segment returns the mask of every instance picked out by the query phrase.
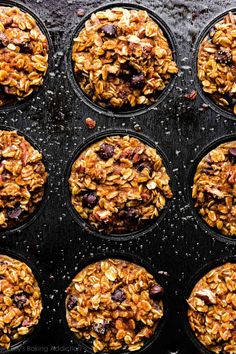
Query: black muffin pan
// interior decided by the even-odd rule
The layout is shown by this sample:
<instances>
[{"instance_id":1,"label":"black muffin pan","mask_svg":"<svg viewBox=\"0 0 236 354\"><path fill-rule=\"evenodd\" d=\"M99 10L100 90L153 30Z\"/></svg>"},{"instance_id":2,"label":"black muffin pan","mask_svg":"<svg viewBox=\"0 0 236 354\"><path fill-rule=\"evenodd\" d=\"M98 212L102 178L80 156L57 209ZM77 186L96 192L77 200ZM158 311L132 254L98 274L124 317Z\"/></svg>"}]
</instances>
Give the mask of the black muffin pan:
<instances>
[{"instance_id":1,"label":"black muffin pan","mask_svg":"<svg viewBox=\"0 0 236 354\"><path fill-rule=\"evenodd\" d=\"M44 297L44 315L38 330L29 342L15 348L25 353L40 352L57 352L88 353L84 343L78 342L70 332L65 319L65 290L73 277L83 266L102 258L119 256L147 266L157 279L165 288L166 314L157 337L150 341L146 354L197 354L203 349L198 347L186 328L186 297L193 274L203 274L201 269L209 264L216 264L223 258L234 256L236 249L234 240L220 236L213 235L213 231L205 228L194 211L190 196L193 170L203 153L217 142L221 143L236 133L235 118L217 109L199 95L195 100L190 100L184 96L194 90L199 90L196 80L196 52L198 45L197 37L211 21L235 6L233 0L200 0L196 2L185 0L174 1L151 0L123 2L125 7L142 6L157 20L168 37L181 70L155 106L144 109L125 112L106 112L90 103L74 85L69 57L73 35L83 26L85 16L102 6L111 6L101 0L59 0L20 0L15 2L19 7L27 8L44 23L41 30L49 32L48 39L50 43L50 66L44 86L24 103L12 108L0 109L0 127L5 128L10 127L19 131L42 151L50 178L48 189L48 197L36 218L29 224L10 233L1 231L0 236L1 253L14 252L15 258L23 256L39 273L41 287ZM99 137L106 133L129 132L157 147L170 175L174 197L164 210L162 219L135 235L124 237L99 237L72 217L68 205L68 194L66 182L68 171L74 158L81 148ZM84 122L87 117L93 118L97 124L96 128L90 130ZM86 11L84 17L77 17L77 11L82 8ZM12 1L0 0L0 5L12 4Z\"/></svg>"}]
</instances>

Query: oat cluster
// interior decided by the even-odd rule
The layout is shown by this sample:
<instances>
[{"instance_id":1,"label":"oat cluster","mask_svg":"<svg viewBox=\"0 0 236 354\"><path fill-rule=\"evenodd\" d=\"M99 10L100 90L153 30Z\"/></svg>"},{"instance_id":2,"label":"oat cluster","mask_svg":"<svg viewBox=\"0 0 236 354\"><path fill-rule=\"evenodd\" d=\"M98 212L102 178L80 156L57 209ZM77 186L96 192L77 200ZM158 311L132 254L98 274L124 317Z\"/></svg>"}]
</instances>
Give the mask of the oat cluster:
<instances>
[{"instance_id":1,"label":"oat cluster","mask_svg":"<svg viewBox=\"0 0 236 354\"><path fill-rule=\"evenodd\" d=\"M236 264L227 263L212 270L205 275L195 286L188 300L187 301L189 306L188 313L188 317L191 328L199 341L210 351L216 353L234 354L236 349Z\"/></svg>"},{"instance_id":2,"label":"oat cluster","mask_svg":"<svg viewBox=\"0 0 236 354\"><path fill-rule=\"evenodd\" d=\"M15 7L6 7L0 6L0 107L5 106L19 100L23 99L28 96L41 85L43 84L43 80L48 68L48 44L47 39L40 30L35 21L28 13L25 13Z\"/></svg>"},{"instance_id":3,"label":"oat cluster","mask_svg":"<svg viewBox=\"0 0 236 354\"><path fill-rule=\"evenodd\" d=\"M171 198L172 194L167 173L161 158L157 153L155 149L145 144L138 139L130 136L109 136L97 142L85 149L75 161L72 167L69 182L72 204L81 217L90 223L89 224L99 231L103 231L107 233L120 233L131 232L139 229L152 220L158 217L166 202L166 198Z\"/></svg>"},{"instance_id":4,"label":"oat cluster","mask_svg":"<svg viewBox=\"0 0 236 354\"><path fill-rule=\"evenodd\" d=\"M38 151L22 136L18 135L16 131L10 131L0 130L0 229L9 228L26 219L29 215L33 213L43 198L44 192L44 188L48 175L42 160L42 154Z\"/></svg>"},{"instance_id":5,"label":"oat cluster","mask_svg":"<svg viewBox=\"0 0 236 354\"><path fill-rule=\"evenodd\" d=\"M68 325L78 338L85 340L90 343L95 353L102 351L104 352L125 349L131 351L139 350L145 343L148 339L152 337L159 321L163 315L163 289L155 280L153 276L142 267L124 260L116 259L108 259L89 265L76 275L67 289L66 308L66 314Z\"/></svg>"},{"instance_id":6,"label":"oat cluster","mask_svg":"<svg viewBox=\"0 0 236 354\"><path fill-rule=\"evenodd\" d=\"M2 348L9 349L11 345L19 341L34 330L34 328L38 323L42 309L42 304L41 293L37 282L30 268L24 263L15 259L13 259L7 256L0 255L0 347Z\"/></svg>"},{"instance_id":7,"label":"oat cluster","mask_svg":"<svg viewBox=\"0 0 236 354\"><path fill-rule=\"evenodd\" d=\"M220 145L216 148L208 153L200 162L195 173L192 194L196 208L203 219L209 226L219 231L224 235L231 236L236 236L236 141L232 141Z\"/></svg>"},{"instance_id":8,"label":"oat cluster","mask_svg":"<svg viewBox=\"0 0 236 354\"><path fill-rule=\"evenodd\" d=\"M103 107L127 108L145 105L149 105L156 101L158 95L165 87L171 78L172 75L177 73L178 69L176 64L173 60L172 52L167 39L158 24L153 21L149 16L146 11L140 10L130 10L118 7L114 7L103 11L96 12L86 21L85 26L74 40L72 58L74 65L74 71L79 84L83 91L96 103Z\"/></svg>"},{"instance_id":9,"label":"oat cluster","mask_svg":"<svg viewBox=\"0 0 236 354\"><path fill-rule=\"evenodd\" d=\"M221 22L216 23L210 31L208 36L204 39L200 46L198 56L198 76L203 87L204 92L210 94L214 101L219 105L234 113L236 116L236 16L230 11Z\"/></svg>"}]
</instances>

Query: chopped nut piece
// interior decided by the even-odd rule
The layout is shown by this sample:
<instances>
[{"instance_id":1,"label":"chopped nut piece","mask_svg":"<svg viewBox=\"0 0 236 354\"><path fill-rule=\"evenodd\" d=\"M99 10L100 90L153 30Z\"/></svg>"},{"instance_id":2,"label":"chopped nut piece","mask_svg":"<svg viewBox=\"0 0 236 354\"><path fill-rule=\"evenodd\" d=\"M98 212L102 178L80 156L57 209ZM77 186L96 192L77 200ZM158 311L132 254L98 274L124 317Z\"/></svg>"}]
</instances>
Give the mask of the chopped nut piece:
<instances>
[{"instance_id":1,"label":"chopped nut piece","mask_svg":"<svg viewBox=\"0 0 236 354\"><path fill-rule=\"evenodd\" d=\"M187 301L189 306L188 311L188 317L190 325L197 338L210 352L219 353L231 354L235 352L236 345L235 328L234 322L236 318L236 293L236 264L232 263L226 263L210 271L199 280L192 291L190 296Z\"/></svg>"},{"instance_id":2,"label":"chopped nut piece","mask_svg":"<svg viewBox=\"0 0 236 354\"><path fill-rule=\"evenodd\" d=\"M110 136L94 144L83 151L73 164L69 181L69 185L71 193L71 201L73 206L83 219L87 220L92 227L107 234L132 232L141 228L151 220L156 218L166 203L166 198L172 198L172 193L169 184L169 177L161 159L156 150L145 144L136 138L128 136Z\"/></svg>"},{"instance_id":3,"label":"chopped nut piece","mask_svg":"<svg viewBox=\"0 0 236 354\"><path fill-rule=\"evenodd\" d=\"M86 118L85 123L86 121L86 125L87 125L89 129L94 129L96 126L96 121L91 118Z\"/></svg>"},{"instance_id":4,"label":"chopped nut piece","mask_svg":"<svg viewBox=\"0 0 236 354\"><path fill-rule=\"evenodd\" d=\"M116 259L106 259L92 264L91 264L78 273L67 289L66 305L66 316L68 324L72 332L80 339L91 342L94 352L108 352L118 350L132 351L140 348L144 346L146 341L153 336L159 321L163 316L163 302L160 297L153 298L149 293L149 289L160 288L163 290L156 282L153 276L144 268L138 265L124 260ZM70 306L72 297L76 299L76 305Z\"/></svg>"}]
</instances>

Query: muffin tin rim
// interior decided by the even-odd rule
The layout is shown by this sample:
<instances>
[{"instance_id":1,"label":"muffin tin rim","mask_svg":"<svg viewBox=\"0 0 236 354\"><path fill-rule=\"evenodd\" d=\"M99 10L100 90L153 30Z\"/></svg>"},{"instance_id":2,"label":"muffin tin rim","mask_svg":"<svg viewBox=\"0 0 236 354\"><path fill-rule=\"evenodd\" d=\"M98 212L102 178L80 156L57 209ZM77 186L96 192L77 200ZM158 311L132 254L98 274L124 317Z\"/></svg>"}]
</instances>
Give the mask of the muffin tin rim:
<instances>
[{"instance_id":1,"label":"muffin tin rim","mask_svg":"<svg viewBox=\"0 0 236 354\"><path fill-rule=\"evenodd\" d=\"M160 27L168 41L168 43L172 52L173 58L179 68L180 67L178 50L176 41L171 29L167 23L152 8L148 8L142 5L132 2L121 2L115 1L114 3L110 2L105 5L101 5L94 10L89 11L78 23L74 29L71 36L66 50L65 61L67 77L74 92L79 99L89 108L100 114L102 114L108 117L123 118L128 118L131 116L138 116L158 108L159 105L165 100L172 90L173 88L178 74L173 74L170 79L165 88L161 91L159 96L153 104L135 109L130 109L126 111L122 111L111 108L104 108L93 102L82 90L76 80L73 67L72 55L73 43L74 39L84 27L85 22L90 18L93 13L115 7L123 7L129 9L145 10L154 22L156 22Z\"/></svg>"},{"instance_id":2,"label":"muffin tin rim","mask_svg":"<svg viewBox=\"0 0 236 354\"><path fill-rule=\"evenodd\" d=\"M192 197L192 193L193 179L196 172L197 167L201 160L211 151L216 148L220 145L228 142L236 140L236 133L232 134L228 134L220 137L212 141L201 149L194 158L192 163L187 173L187 201L193 217L197 224L205 233L204 237L207 237L206 233L207 234L219 241L231 244L236 246L236 236L230 236L224 235L209 226L201 217L197 210L194 206L194 200Z\"/></svg>"},{"instance_id":3,"label":"muffin tin rim","mask_svg":"<svg viewBox=\"0 0 236 354\"><path fill-rule=\"evenodd\" d=\"M171 162L161 148L147 136L143 134L135 132L129 129L108 129L105 131L96 133L91 135L83 142L77 145L70 158L68 159L64 175L64 186L63 190L67 208L74 221L90 236L98 237L102 239L114 241L128 241L139 237L144 236L154 230L165 217L173 202L176 192L176 188L175 177L172 170L172 164ZM104 232L100 232L93 228L87 221L83 219L75 209L71 202L71 194L68 181L70 177L73 164L75 161L83 151L93 144L109 136L120 136L124 136L128 135L137 139L138 139L145 144L155 149L157 153L161 158L164 166L166 168L166 172L170 179L169 184L173 194L173 198L166 198L166 202L158 217L152 220L145 226L135 232L116 234L107 234Z\"/></svg>"},{"instance_id":4,"label":"muffin tin rim","mask_svg":"<svg viewBox=\"0 0 236 354\"><path fill-rule=\"evenodd\" d=\"M187 283L186 288L183 294L183 323L185 332L192 343L195 347L197 349L203 354L212 354L213 352L209 350L199 341L191 327L188 318L188 307L187 300L191 294L191 293L198 281L204 277L207 273L216 268L227 263L236 263L236 256L229 255L227 256L221 256L217 258L206 263L197 270Z\"/></svg>"},{"instance_id":5,"label":"muffin tin rim","mask_svg":"<svg viewBox=\"0 0 236 354\"><path fill-rule=\"evenodd\" d=\"M66 317L66 308L65 303L67 295L66 290L71 283L75 276L85 268L90 265L94 263L109 259L119 259L128 261L144 268L149 273L153 276L156 282L161 285L164 289L164 294L162 299L163 303L163 317L159 321L151 338L147 340L143 347L133 353L141 354L145 352L162 336L166 326L169 315L169 307L168 296L166 296L167 292L168 285L164 282L164 278L158 274L158 270L156 270L156 266L154 266L143 257L135 255L129 252L115 251L109 251L104 253L99 253L81 261L77 270L73 272L73 276L70 279L68 283L65 283L64 292L61 300L63 304L62 309L62 315L64 327L67 331L68 335L77 345L91 354L94 354L91 344L87 343L84 339L80 339L76 337L75 333L70 330ZM127 350L120 350L107 352L101 351L101 354L115 353L120 354L129 354L133 352Z\"/></svg>"},{"instance_id":6,"label":"muffin tin rim","mask_svg":"<svg viewBox=\"0 0 236 354\"><path fill-rule=\"evenodd\" d=\"M192 48L193 77L195 86L199 95L204 102L208 106L215 112L225 118L230 119L234 121L236 120L236 115L219 105L215 103L213 99L211 98L211 94L204 93L201 82L198 77L198 72L197 68L198 64L198 52L201 44L205 37L208 35L211 28L213 26L224 18L229 12L233 12L236 16L236 7L232 7L222 12L221 12L213 18L210 19L205 26L199 33Z\"/></svg>"},{"instance_id":7,"label":"muffin tin rim","mask_svg":"<svg viewBox=\"0 0 236 354\"><path fill-rule=\"evenodd\" d=\"M44 185L44 194L42 199L36 207L36 210L31 214L24 220L18 223L14 226L10 228L4 228L0 229L0 238L3 236L7 236L14 233L18 233L32 224L33 224L42 213L49 199L49 194L51 182L50 179L49 166L45 157L45 155L43 151L32 138L20 130L16 128L6 125L5 126L0 124L0 130L4 131L16 131L18 135L22 136L31 146L42 154L42 161L45 167L45 169L48 174L47 180L45 184Z\"/></svg>"},{"instance_id":8,"label":"muffin tin rim","mask_svg":"<svg viewBox=\"0 0 236 354\"><path fill-rule=\"evenodd\" d=\"M16 7L23 12L28 14L33 17L36 22L36 24L40 30L45 36L47 40L48 44L48 68L46 73L43 77L43 84L40 86L29 95L21 100L19 100L12 104L6 106L0 107L0 113L11 112L14 110L20 110L25 108L29 108L28 106L33 103L42 92L46 85L50 79L50 73L53 67L53 62L54 48L52 40L49 32L46 26L39 16L27 5L21 3L17 3L17 1L13 0L0 0L0 6L9 7Z\"/></svg>"}]
</instances>

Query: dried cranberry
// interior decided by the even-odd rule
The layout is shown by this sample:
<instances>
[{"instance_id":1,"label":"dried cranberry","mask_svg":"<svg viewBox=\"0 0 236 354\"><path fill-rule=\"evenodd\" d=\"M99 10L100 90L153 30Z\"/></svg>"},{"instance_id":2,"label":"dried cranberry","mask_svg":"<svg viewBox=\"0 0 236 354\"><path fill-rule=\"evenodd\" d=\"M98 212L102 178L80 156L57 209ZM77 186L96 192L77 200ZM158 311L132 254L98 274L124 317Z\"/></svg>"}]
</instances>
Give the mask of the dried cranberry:
<instances>
[{"instance_id":1,"label":"dried cranberry","mask_svg":"<svg viewBox=\"0 0 236 354\"><path fill-rule=\"evenodd\" d=\"M1 31L0 36L0 47L5 47L9 44L9 40L7 36L3 33Z\"/></svg>"},{"instance_id":2,"label":"dried cranberry","mask_svg":"<svg viewBox=\"0 0 236 354\"><path fill-rule=\"evenodd\" d=\"M219 50L215 55L215 58L216 62L222 64L231 65L232 63L232 55L230 51L225 49L223 49Z\"/></svg>"},{"instance_id":3,"label":"dried cranberry","mask_svg":"<svg viewBox=\"0 0 236 354\"><path fill-rule=\"evenodd\" d=\"M164 292L163 286L162 288L160 285L156 284L152 286L149 290L149 295L151 299L155 299L154 300L159 298L163 296Z\"/></svg>"},{"instance_id":4,"label":"dried cranberry","mask_svg":"<svg viewBox=\"0 0 236 354\"><path fill-rule=\"evenodd\" d=\"M91 208L91 209L95 207L98 201L98 198L95 192L87 192L83 195L82 200L83 207Z\"/></svg>"},{"instance_id":5,"label":"dried cranberry","mask_svg":"<svg viewBox=\"0 0 236 354\"><path fill-rule=\"evenodd\" d=\"M23 291L22 293L14 294L12 298L13 299L13 303L20 309L23 309L25 304L26 304L27 300L27 296Z\"/></svg>"},{"instance_id":6,"label":"dried cranberry","mask_svg":"<svg viewBox=\"0 0 236 354\"><path fill-rule=\"evenodd\" d=\"M140 161L136 166L136 167L139 173L140 172L145 168L148 169L150 174L151 174L153 170L151 165L149 161Z\"/></svg>"},{"instance_id":7,"label":"dried cranberry","mask_svg":"<svg viewBox=\"0 0 236 354\"><path fill-rule=\"evenodd\" d=\"M109 144L103 143L100 147L99 151L97 153L101 159L106 160L107 160L112 157L113 157L114 151L114 146Z\"/></svg>"},{"instance_id":8,"label":"dried cranberry","mask_svg":"<svg viewBox=\"0 0 236 354\"><path fill-rule=\"evenodd\" d=\"M126 217L132 220L137 219L139 217L139 213L137 209L133 207L127 207L126 212Z\"/></svg>"},{"instance_id":9,"label":"dried cranberry","mask_svg":"<svg viewBox=\"0 0 236 354\"><path fill-rule=\"evenodd\" d=\"M8 216L11 220L12 219L18 220L23 211L24 210L20 208L22 207L17 207L17 208L9 210L8 212Z\"/></svg>"},{"instance_id":10,"label":"dried cranberry","mask_svg":"<svg viewBox=\"0 0 236 354\"><path fill-rule=\"evenodd\" d=\"M113 38L117 36L117 27L115 25L109 24L104 26L101 29L105 34L107 37L112 37L110 38L114 37Z\"/></svg>"},{"instance_id":11,"label":"dried cranberry","mask_svg":"<svg viewBox=\"0 0 236 354\"><path fill-rule=\"evenodd\" d=\"M131 85L135 88L139 88L143 87L145 80L145 78L143 74L142 73L140 74L136 74L132 76L131 81Z\"/></svg>"},{"instance_id":12,"label":"dried cranberry","mask_svg":"<svg viewBox=\"0 0 236 354\"><path fill-rule=\"evenodd\" d=\"M67 307L70 312L77 304L77 300L78 300L76 296L72 296L72 294L69 298L68 302L67 303Z\"/></svg>"},{"instance_id":13,"label":"dried cranberry","mask_svg":"<svg viewBox=\"0 0 236 354\"><path fill-rule=\"evenodd\" d=\"M111 295L112 300L116 302L121 302L125 301L126 297L124 290L120 288L117 288Z\"/></svg>"}]
</instances>

